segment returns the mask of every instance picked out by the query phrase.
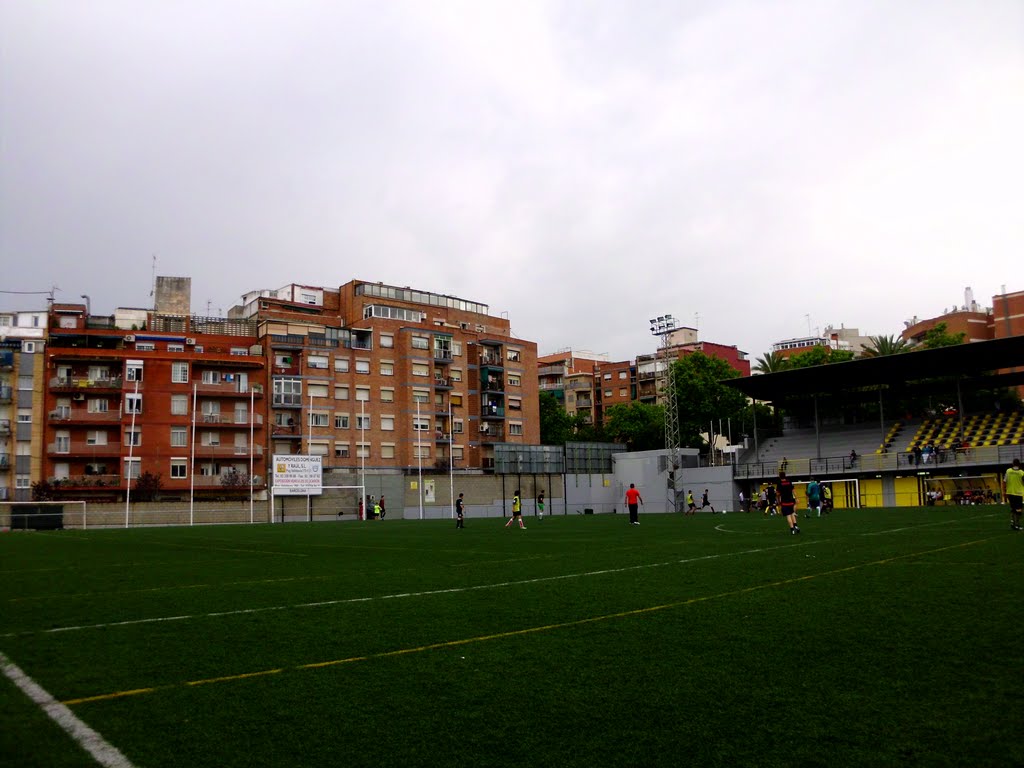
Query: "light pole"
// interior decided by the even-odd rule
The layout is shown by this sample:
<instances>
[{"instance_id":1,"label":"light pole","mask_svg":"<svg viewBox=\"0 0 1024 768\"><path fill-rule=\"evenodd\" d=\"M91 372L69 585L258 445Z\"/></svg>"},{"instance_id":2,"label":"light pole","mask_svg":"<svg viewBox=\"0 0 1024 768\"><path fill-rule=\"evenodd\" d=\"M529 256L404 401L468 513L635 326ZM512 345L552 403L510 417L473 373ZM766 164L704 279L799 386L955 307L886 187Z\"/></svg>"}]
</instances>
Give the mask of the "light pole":
<instances>
[{"instance_id":1,"label":"light pole","mask_svg":"<svg viewBox=\"0 0 1024 768\"><path fill-rule=\"evenodd\" d=\"M675 318L669 313L650 320L650 330L653 335L661 337L664 355L665 373L664 386L665 432L665 446L669 455L670 465L669 487L671 491L670 505L673 511L678 513L679 507L677 485L680 465L679 456L679 430L678 407L675 388L674 368L669 358L670 338L677 326Z\"/></svg>"}]
</instances>

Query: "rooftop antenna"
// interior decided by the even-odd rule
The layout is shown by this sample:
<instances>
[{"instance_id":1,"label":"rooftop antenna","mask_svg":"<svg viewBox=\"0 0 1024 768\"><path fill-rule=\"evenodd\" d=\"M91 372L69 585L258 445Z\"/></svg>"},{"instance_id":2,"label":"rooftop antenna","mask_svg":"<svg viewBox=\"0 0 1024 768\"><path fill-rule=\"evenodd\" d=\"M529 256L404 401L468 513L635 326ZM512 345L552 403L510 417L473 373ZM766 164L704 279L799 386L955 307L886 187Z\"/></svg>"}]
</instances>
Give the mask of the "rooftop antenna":
<instances>
[{"instance_id":1,"label":"rooftop antenna","mask_svg":"<svg viewBox=\"0 0 1024 768\"><path fill-rule=\"evenodd\" d=\"M151 286L150 298L155 296L155 283L156 273L157 255L154 253L152 256Z\"/></svg>"}]
</instances>

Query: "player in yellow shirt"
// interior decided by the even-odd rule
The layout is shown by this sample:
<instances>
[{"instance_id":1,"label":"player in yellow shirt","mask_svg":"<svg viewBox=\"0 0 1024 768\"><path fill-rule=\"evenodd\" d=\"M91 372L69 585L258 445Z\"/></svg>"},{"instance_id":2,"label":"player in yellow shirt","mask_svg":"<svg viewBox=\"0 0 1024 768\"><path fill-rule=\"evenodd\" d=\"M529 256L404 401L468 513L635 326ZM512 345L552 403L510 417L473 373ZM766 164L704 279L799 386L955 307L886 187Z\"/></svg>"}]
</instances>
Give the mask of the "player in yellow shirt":
<instances>
[{"instance_id":1,"label":"player in yellow shirt","mask_svg":"<svg viewBox=\"0 0 1024 768\"><path fill-rule=\"evenodd\" d=\"M1004 496L1010 506L1011 516L1011 530L1021 531L1021 515L1024 504L1024 470L1021 469L1020 460L1015 458L1011 467L1006 470L1003 485Z\"/></svg>"}]
</instances>

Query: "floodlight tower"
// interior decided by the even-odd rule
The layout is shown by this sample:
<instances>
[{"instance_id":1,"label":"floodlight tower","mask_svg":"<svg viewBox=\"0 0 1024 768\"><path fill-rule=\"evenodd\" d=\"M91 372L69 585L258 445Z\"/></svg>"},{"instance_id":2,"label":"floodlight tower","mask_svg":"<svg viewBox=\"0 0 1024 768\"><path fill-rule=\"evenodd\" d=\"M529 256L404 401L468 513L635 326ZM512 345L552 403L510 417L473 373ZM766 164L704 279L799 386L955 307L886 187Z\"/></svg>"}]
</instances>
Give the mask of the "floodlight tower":
<instances>
[{"instance_id":1,"label":"floodlight tower","mask_svg":"<svg viewBox=\"0 0 1024 768\"><path fill-rule=\"evenodd\" d=\"M670 358L671 336L677 327L675 318L669 313L650 320L650 329L652 334L661 337L664 356L665 374L663 390L665 418L665 446L669 455L670 465L669 486L671 493L670 503L673 511L678 513L679 509L677 485L680 465L679 455L680 439L679 422L675 383L674 367Z\"/></svg>"}]
</instances>

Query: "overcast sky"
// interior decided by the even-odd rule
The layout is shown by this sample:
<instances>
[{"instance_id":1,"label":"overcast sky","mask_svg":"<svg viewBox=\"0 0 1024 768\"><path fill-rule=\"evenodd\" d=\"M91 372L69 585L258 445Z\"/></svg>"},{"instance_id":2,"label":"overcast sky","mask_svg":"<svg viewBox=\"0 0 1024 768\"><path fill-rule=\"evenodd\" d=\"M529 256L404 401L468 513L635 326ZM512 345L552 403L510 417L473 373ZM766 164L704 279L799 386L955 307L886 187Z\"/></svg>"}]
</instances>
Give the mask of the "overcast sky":
<instances>
[{"instance_id":1,"label":"overcast sky","mask_svg":"<svg viewBox=\"0 0 1024 768\"><path fill-rule=\"evenodd\" d=\"M1024 289L1024 2L1020 0L751 0L303 2L0 0L0 291L57 291L59 302L90 295L93 313L110 314L118 306L149 306L154 254L157 275L191 276L193 312L226 313L244 291L298 283L335 287L354 278L412 287L478 301L509 317L514 335L537 342L541 354L572 347L626 360L656 348L647 319L669 312L708 341L737 345L755 359L776 341L841 323L870 335L899 333L910 316L930 316L963 301L965 286L987 307L993 294ZM45 307L45 296L4 294L0 309Z\"/></svg>"}]
</instances>

